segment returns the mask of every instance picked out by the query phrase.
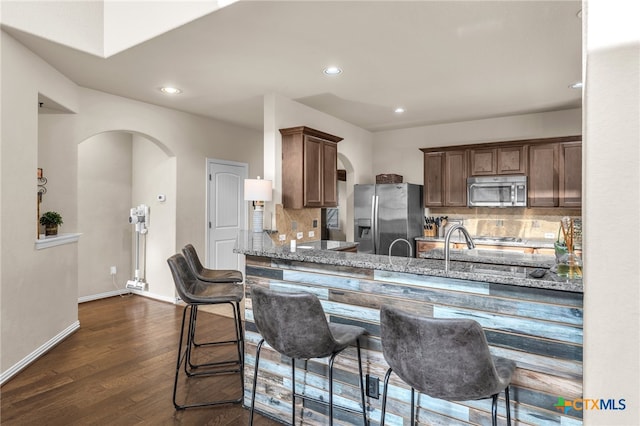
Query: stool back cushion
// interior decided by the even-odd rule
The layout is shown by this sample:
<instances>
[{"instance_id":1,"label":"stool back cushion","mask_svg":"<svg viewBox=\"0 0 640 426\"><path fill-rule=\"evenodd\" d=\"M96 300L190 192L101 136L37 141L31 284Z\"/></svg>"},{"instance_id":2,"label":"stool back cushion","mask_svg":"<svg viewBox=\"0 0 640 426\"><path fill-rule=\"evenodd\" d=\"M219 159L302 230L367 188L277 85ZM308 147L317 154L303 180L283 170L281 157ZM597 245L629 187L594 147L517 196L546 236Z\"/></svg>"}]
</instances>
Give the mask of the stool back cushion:
<instances>
[{"instance_id":1,"label":"stool back cushion","mask_svg":"<svg viewBox=\"0 0 640 426\"><path fill-rule=\"evenodd\" d=\"M187 262L183 255L178 253L167 259L173 277L176 290L182 300L186 303L193 303L193 299L190 291L196 284L197 280L187 263Z\"/></svg>"},{"instance_id":2,"label":"stool back cushion","mask_svg":"<svg viewBox=\"0 0 640 426\"><path fill-rule=\"evenodd\" d=\"M467 319L440 319L421 316L384 305L381 310L381 335L383 354L388 364L401 379L420 392L436 398L448 400L469 400L487 398L501 391L508 383L502 383L497 374L482 327L476 321Z\"/></svg>"},{"instance_id":3,"label":"stool back cushion","mask_svg":"<svg viewBox=\"0 0 640 426\"><path fill-rule=\"evenodd\" d=\"M195 274L201 273L204 267L201 262L193 245L188 244L181 250L189 266Z\"/></svg>"},{"instance_id":4,"label":"stool back cushion","mask_svg":"<svg viewBox=\"0 0 640 426\"><path fill-rule=\"evenodd\" d=\"M332 354L337 345L332 335L319 299L311 293L290 293L278 292L255 285L251 289L251 296L253 313L255 324L265 341L275 350L280 353L292 358L304 359L325 357Z\"/></svg>"}]
</instances>

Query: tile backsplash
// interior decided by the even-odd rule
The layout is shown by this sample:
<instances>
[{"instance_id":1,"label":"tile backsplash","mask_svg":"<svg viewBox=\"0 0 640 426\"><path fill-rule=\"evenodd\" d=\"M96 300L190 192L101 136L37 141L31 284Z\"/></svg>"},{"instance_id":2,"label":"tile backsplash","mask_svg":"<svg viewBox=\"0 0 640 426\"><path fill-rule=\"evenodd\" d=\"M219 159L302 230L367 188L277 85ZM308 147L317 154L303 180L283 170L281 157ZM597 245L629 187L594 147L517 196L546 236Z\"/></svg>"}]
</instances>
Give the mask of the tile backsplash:
<instances>
[{"instance_id":1,"label":"tile backsplash","mask_svg":"<svg viewBox=\"0 0 640 426\"><path fill-rule=\"evenodd\" d=\"M277 232L271 234L272 240L277 244L289 244L292 239L296 239L298 243L309 241L317 241L321 239L321 208L286 209L280 204L275 205L276 215L276 226ZM279 235L285 235L285 241L279 241ZM302 233L302 238L297 238L297 233ZM312 231L312 236L309 235Z\"/></svg>"},{"instance_id":2,"label":"tile backsplash","mask_svg":"<svg viewBox=\"0 0 640 426\"><path fill-rule=\"evenodd\" d=\"M518 237L526 239L557 239L561 220L565 215L574 218L581 218L581 211L577 209L527 209L523 208L503 209L478 208L472 209L464 208L450 209L440 208L436 209L429 209L429 216L447 216L451 219L462 219L466 228L474 236Z\"/></svg>"}]
</instances>

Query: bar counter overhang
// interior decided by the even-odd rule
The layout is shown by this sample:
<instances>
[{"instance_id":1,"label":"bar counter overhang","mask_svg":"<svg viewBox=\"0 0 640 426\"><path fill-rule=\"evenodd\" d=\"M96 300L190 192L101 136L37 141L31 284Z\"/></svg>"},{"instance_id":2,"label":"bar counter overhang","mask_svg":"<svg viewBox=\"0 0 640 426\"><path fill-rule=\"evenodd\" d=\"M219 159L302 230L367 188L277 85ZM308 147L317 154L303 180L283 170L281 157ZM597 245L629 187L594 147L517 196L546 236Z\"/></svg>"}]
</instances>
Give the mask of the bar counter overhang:
<instances>
[{"instance_id":1,"label":"bar counter overhang","mask_svg":"<svg viewBox=\"0 0 640 426\"><path fill-rule=\"evenodd\" d=\"M445 272L442 260L393 257L301 248L291 251L289 245L277 246L266 234L243 233L239 236L235 252L246 255L245 352L245 406L250 404L255 350L260 337L253 322L250 294L251 287L257 285L288 292L306 291L318 295L331 322L360 325L368 330L363 346L364 374L382 379L388 367L381 352L379 321L379 307L384 304L391 304L416 313L439 318L472 318L483 326L492 354L514 360L517 366L511 389L513 423L537 425L554 424L582 425L581 411L556 409L559 399L570 400L582 397L583 294L581 280L533 279L524 274L518 276L502 272L491 273L491 266L482 269L470 268L468 262L452 262L450 272ZM283 422L290 421L291 362L266 346L263 350L255 408L260 412ZM486 400L457 402L443 401L420 394L417 400L419 424L491 424L491 403ZM350 347L336 361L334 400L337 405L358 411L359 399L356 350ZM308 361L306 374L303 363L297 364L296 389L317 399L328 400L325 359ZM387 408L386 425L400 425L410 416L410 389L392 374ZM325 406L312 402L298 403L298 410L304 410L305 424L328 424ZM381 399L367 397L367 413L372 424L379 423ZM335 421L361 425L362 420L357 414L336 408L334 412ZM499 416L505 416L503 401L499 405Z\"/></svg>"}]
</instances>

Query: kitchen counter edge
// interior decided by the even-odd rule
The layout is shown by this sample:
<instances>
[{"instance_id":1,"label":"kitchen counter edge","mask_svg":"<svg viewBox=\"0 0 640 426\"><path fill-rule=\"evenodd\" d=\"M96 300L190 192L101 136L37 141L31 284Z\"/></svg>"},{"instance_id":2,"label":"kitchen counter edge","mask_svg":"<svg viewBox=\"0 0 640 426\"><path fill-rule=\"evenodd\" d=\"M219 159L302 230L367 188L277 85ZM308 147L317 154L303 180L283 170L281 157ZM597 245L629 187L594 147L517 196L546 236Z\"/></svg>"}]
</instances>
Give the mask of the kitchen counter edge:
<instances>
[{"instance_id":1,"label":"kitchen counter edge","mask_svg":"<svg viewBox=\"0 0 640 426\"><path fill-rule=\"evenodd\" d=\"M524 277L473 272L468 271L470 263L452 261L448 273L444 269L443 260L396 257L329 250L299 249L292 251L288 245L278 246L267 243L253 244L251 239L239 238L234 249L235 253L247 255L294 261L387 271L456 279L484 282L579 293L583 293L582 280L568 280L556 279L549 273L540 279Z\"/></svg>"}]
</instances>

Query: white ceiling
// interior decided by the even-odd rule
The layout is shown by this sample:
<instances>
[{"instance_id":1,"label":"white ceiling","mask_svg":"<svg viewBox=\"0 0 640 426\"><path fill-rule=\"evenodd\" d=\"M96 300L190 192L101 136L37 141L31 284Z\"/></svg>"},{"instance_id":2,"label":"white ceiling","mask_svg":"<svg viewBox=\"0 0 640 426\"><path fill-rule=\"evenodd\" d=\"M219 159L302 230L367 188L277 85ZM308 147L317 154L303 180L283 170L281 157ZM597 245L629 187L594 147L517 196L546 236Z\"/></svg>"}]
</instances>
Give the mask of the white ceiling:
<instances>
[{"instance_id":1,"label":"white ceiling","mask_svg":"<svg viewBox=\"0 0 640 426\"><path fill-rule=\"evenodd\" d=\"M581 91L567 88L570 83L581 80L582 55L581 20L577 15L581 1L361 1L347 2L283 1L238 2L107 58L95 56L7 27L2 28L80 86L214 118L257 129L263 126L263 94L277 93L371 131L581 107ZM175 85L184 91L179 96L166 96L157 89L164 85ZM340 76L325 76L321 70L328 65L338 65L344 70ZM397 105L406 108L404 115L393 113Z\"/></svg>"}]
</instances>

